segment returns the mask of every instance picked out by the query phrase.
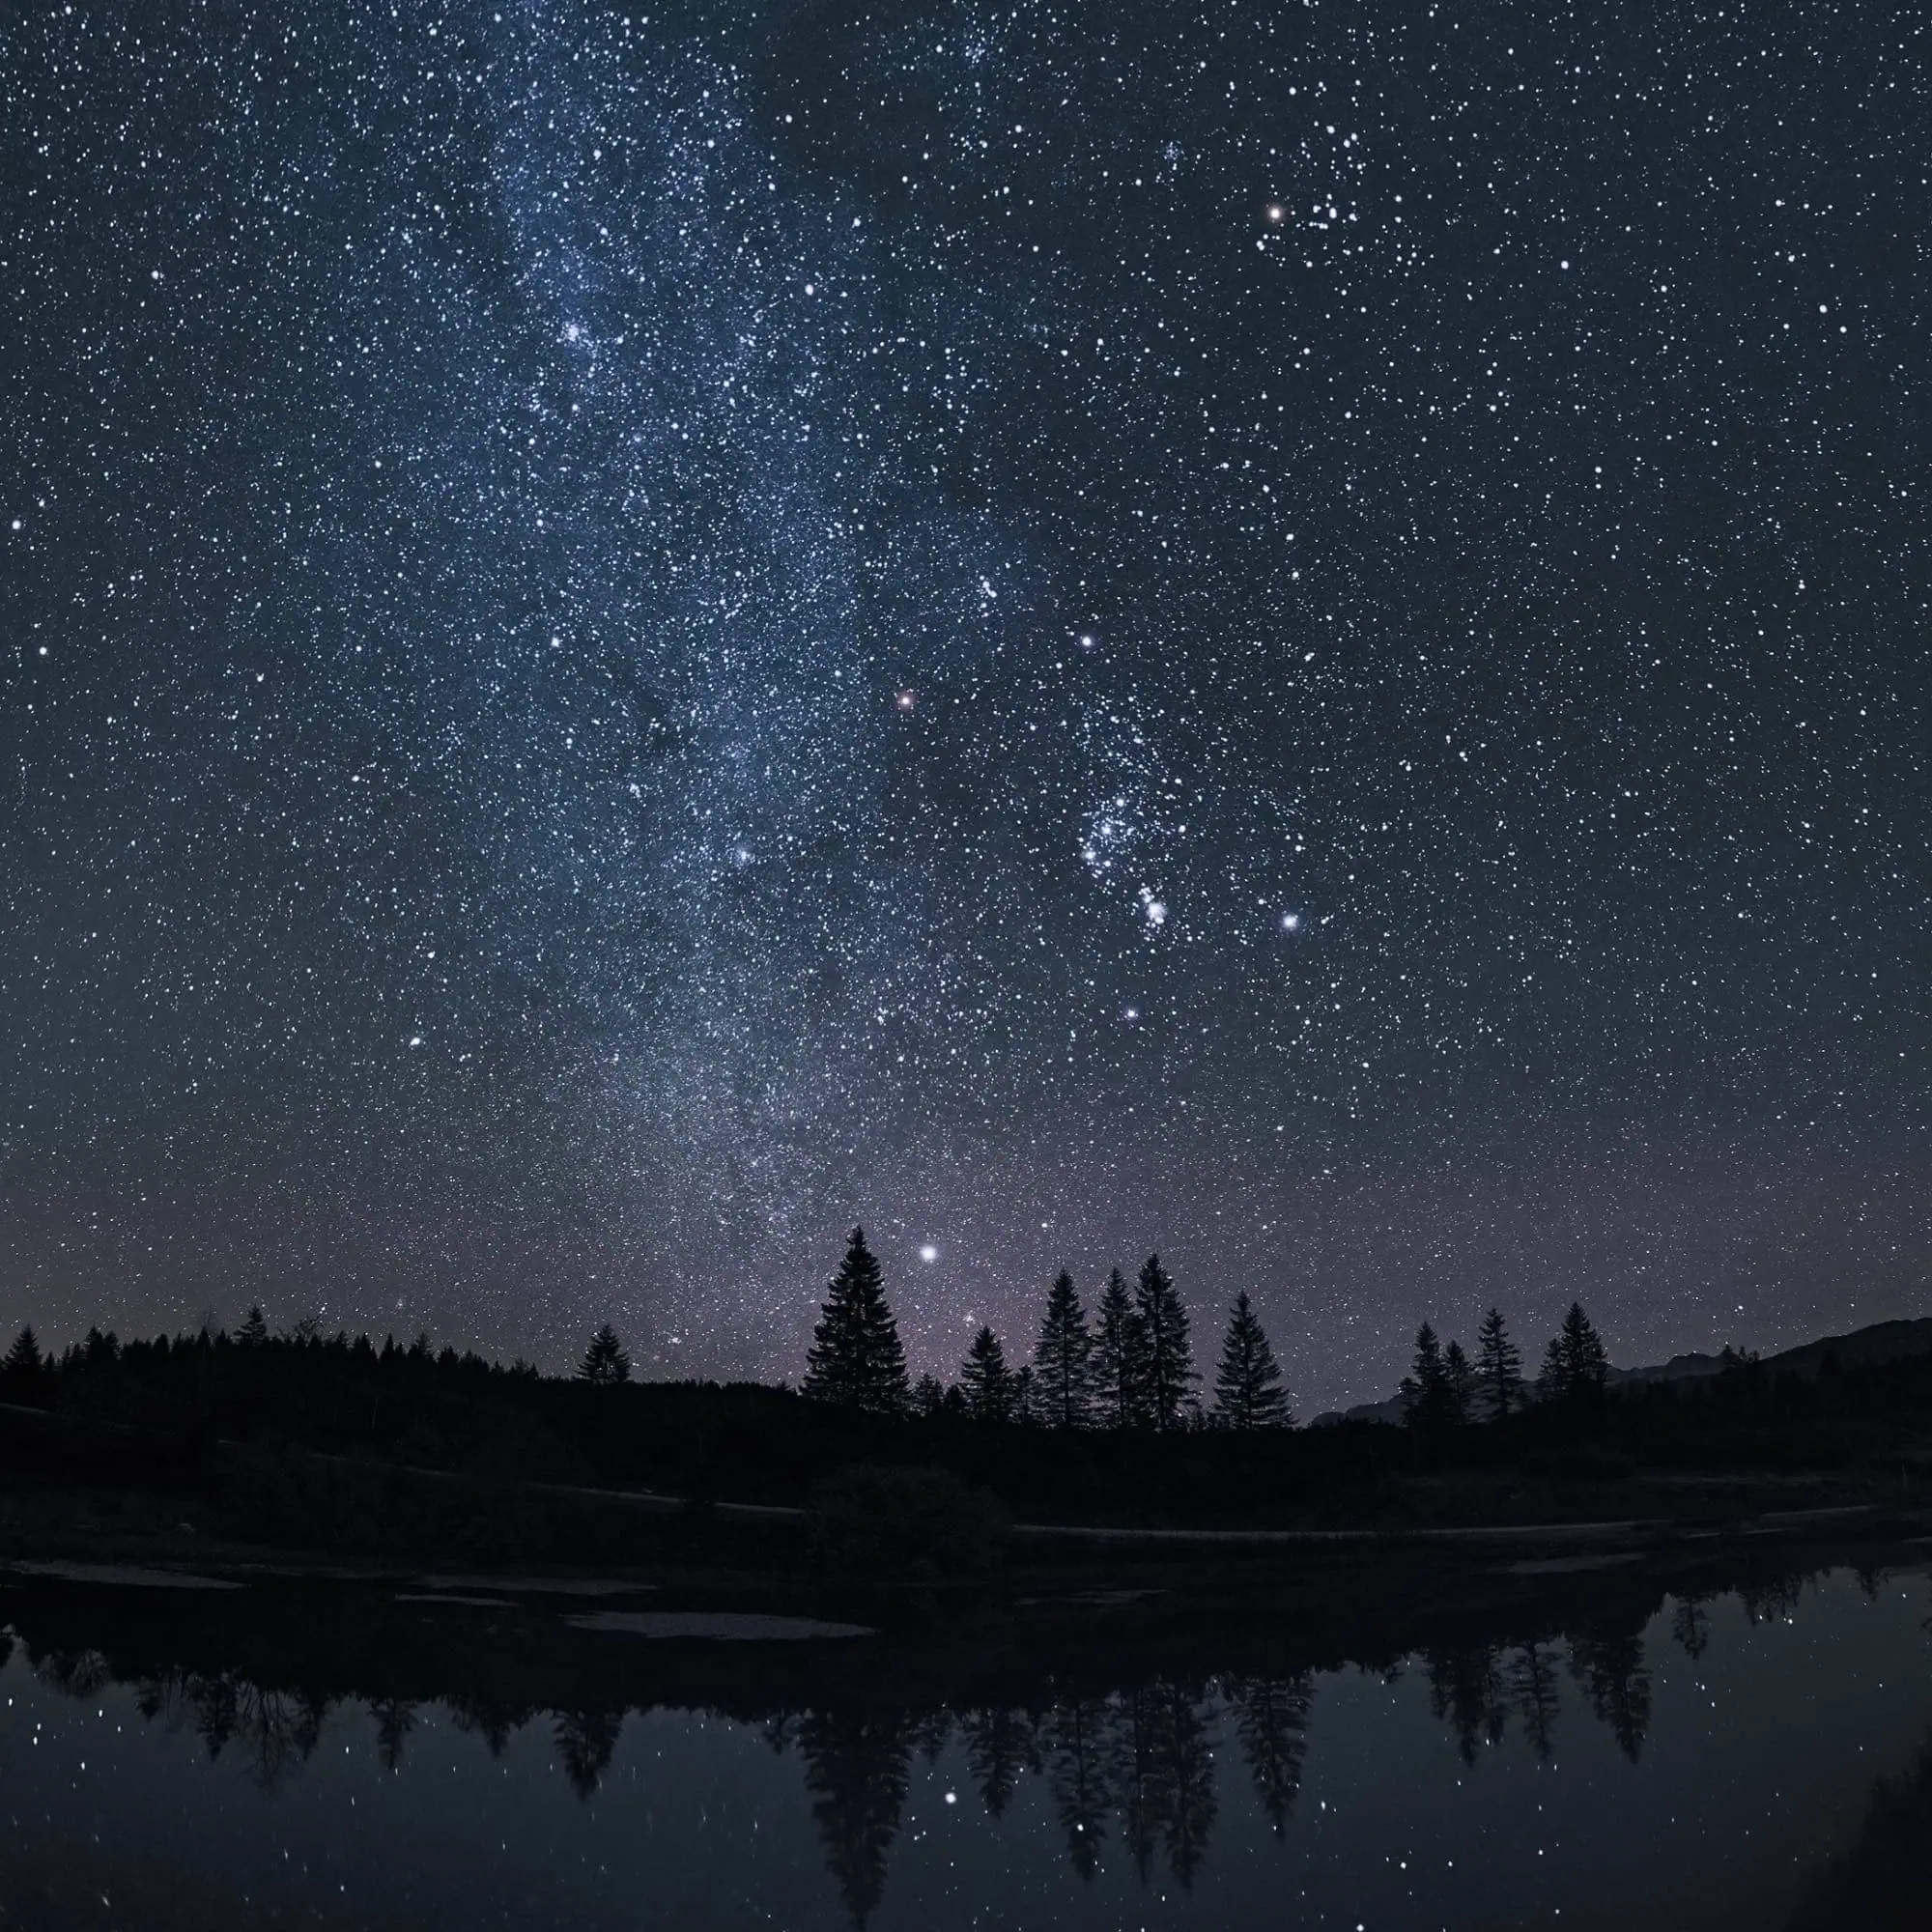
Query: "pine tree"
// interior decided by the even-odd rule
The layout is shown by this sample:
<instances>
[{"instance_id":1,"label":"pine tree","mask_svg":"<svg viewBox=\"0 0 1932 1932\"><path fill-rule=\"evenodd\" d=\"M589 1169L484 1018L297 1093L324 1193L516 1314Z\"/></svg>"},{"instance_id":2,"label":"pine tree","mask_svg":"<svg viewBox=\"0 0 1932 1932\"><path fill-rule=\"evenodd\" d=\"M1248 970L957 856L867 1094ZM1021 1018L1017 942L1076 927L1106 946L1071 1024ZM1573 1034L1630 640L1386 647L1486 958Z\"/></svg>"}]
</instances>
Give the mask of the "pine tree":
<instances>
[{"instance_id":1,"label":"pine tree","mask_svg":"<svg viewBox=\"0 0 1932 1932\"><path fill-rule=\"evenodd\" d=\"M26 1380L36 1378L43 1367L43 1356L31 1324L22 1328L0 1366L0 1372L12 1379Z\"/></svg>"},{"instance_id":2,"label":"pine tree","mask_svg":"<svg viewBox=\"0 0 1932 1932\"><path fill-rule=\"evenodd\" d=\"M1155 1254L1150 1256L1139 1272L1135 1305L1146 1343L1146 1385L1148 1417L1158 1432L1181 1428L1190 1396L1189 1385L1198 1379L1192 1365L1187 1315L1174 1285Z\"/></svg>"},{"instance_id":3,"label":"pine tree","mask_svg":"<svg viewBox=\"0 0 1932 1932\"><path fill-rule=\"evenodd\" d=\"M911 1406L914 1413L924 1418L930 1418L940 1413L944 1406L946 1392L943 1384L929 1372L920 1377L912 1391Z\"/></svg>"},{"instance_id":4,"label":"pine tree","mask_svg":"<svg viewBox=\"0 0 1932 1932\"><path fill-rule=\"evenodd\" d=\"M1139 1426L1146 1422L1147 1339L1129 1290L1119 1269L1112 1270L1099 1305L1095 1356L1095 1377L1102 1419L1106 1426L1122 1430Z\"/></svg>"},{"instance_id":5,"label":"pine tree","mask_svg":"<svg viewBox=\"0 0 1932 1932\"><path fill-rule=\"evenodd\" d=\"M577 1372L577 1379L586 1383L607 1386L628 1382L631 1376L631 1362L613 1326L607 1322L597 1331Z\"/></svg>"},{"instance_id":6,"label":"pine tree","mask_svg":"<svg viewBox=\"0 0 1932 1932\"><path fill-rule=\"evenodd\" d=\"M1548 1400L1569 1404L1584 1404L1599 1398L1606 1387L1608 1369L1606 1352L1599 1335L1579 1303L1573 1302L1557 1336L1552 1339L1547 1350L1540 1383Z\"/></svg>"},{"instance_id":7,"label":"pine tree","mask_svg":"<svg viewBox=\"0 0 1932 1932\"><path fill-rule=\"evenodd\" d=\"M1246 1291L1239 1293L1231 1318L1216 1381L1215 1418L1225 1426L1236 1430L1273 1429L1292 1425L1280 1371L1260 1321L1254 1313Z\"/></svg>"},{"instance_id":8,"label":"pine tree","mask_svg":"<svg viewBox=\"0 0 1932 1932\"><path fill-rule=\"evenodd\" d=\"M269 1338L269 1331L263 1312L259 1305L251 1305L243 1321L237 1332L236 1340L244 1346L255 1347L266 1343Z\"/></svg>"},{"instance_id":9,"label":"pine tree","mask_svg":"<svg viewBox=\"0 0 1932 1932\"><path fill-rule=\"evenodd\" d=\"M1412 1429L1441 1428L1449 1418L1450 1401L1448 1376L1439 1342L1432 1325L1425 1321L1416 1334L1414 1357L1410 1373L1399 1384L1405 1423Z\"/></svg>"},{"instance_id":10,"label":"pine tree","mask_svg":"<svg viewBox=\"0 0 1932 1932\"><path fill-rule=\"evenodd\" d=\"M907 1374L895 1322L884 1293L880 1266L867 1246L862 1229L854 1227L838 1275L830 1285L809 1355L804 1392L811 1398L878 1414L902 1413L909 1400Z\"/></svg>"},{"instance_id":11,"label":"pine tree","mask_svg":"<svg viewBox=\"0 0 1932 1932\"><path fill-rule=\"evenodd\" d=\"M977 1422L999 1425L1009 1419L1013 1392L1002 1347L990 1326L982 1325L975 1337L961 1371L960 1384L969 1413Z\"/></svg>"},{"instance_id":12,"label":"pine tree","mask_svg":"<svg viewBox=\"0 0 1932 1932\"><path fill-rule=\"evenodd\" d=\"M1084 1427L1092 1418L1093 1344L1084 1311L1070 1274L1063 1271L1051 1286L1036 1356L1037 1379L1042 1420L1047 1427L1065 1429Z\"/></svg>"},{"instance_id":13,"label":"pine tree","mask_svg":"<svg viewBox=\"0 0 1932 1932\"><path fill-rule=\"evenodd\" d=\"M1445 1419L1452 1427L1464 1427L1472 1419L1476 1379L1474 1371L1459 1341L1451 1340L1443 1354L1444 1405Z\"/></svg>"},{"instance_id":14,"label":"pine tree","mask_svg":"<svg viewBox=\"0 0 1932 1932\"><path fill-rule=\"evenodd\" d=\"M1523 1384L1520 1350L1509 1336L1503 1317L1498 1309L1491 1308L1480 1328L1476 1370L1480 1396L1490 1421L1500 1421L1523 1406Z\"/></svg>"},{"instance_id":15,"label":"pine tree","mask_svg":"<svg viewBox=\"0 0 1932 1932\"><path fill-rule=\"evenodd\" d=\"M1008 1421L1020 1425L1031 1426L1041 1424L1039 1394L1035 1368L1029 1364L1023 1364L1009 1374Z\"/></svg>"}]
</instances>

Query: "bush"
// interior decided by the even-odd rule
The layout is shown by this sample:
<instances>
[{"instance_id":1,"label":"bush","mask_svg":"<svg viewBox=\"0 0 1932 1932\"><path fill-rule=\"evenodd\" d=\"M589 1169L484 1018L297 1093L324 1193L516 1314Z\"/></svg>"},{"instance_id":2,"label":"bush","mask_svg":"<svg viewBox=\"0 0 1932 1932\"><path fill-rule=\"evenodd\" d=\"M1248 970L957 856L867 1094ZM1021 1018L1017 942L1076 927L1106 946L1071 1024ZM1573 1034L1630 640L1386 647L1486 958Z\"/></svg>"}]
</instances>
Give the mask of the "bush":
<instances>
[{"instance_id":1,"label":"bush","mask_svg":"<svg viewBox=\"0 0 1932 1932\"><path fill-rule=\"evenodd\" d=\"M997 1567L1003 1549L1005 1520L993 1496L940 1469L858 1465L836 1471L818 1487L809 1515L814 1566L829 1574L885 1581L931 1581L983 1577Z\"/></svg>"}]
</instances>

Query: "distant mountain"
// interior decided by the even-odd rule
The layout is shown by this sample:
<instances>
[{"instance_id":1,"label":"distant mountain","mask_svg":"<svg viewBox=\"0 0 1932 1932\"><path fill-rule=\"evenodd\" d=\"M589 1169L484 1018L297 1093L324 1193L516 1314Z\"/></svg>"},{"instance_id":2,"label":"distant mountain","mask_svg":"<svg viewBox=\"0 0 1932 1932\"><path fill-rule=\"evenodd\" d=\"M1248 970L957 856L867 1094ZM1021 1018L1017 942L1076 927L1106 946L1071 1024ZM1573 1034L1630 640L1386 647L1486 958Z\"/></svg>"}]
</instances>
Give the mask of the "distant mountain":
<instances>
[{"instance_id":1,"label":"distant mountain","mask_svg":"<svg viewBox=\"0 0 1932 1932\"><path fill-rule=\"evenodd\" d=\"M1829 1336L1761 1358L1760 1366L1770 1372L1814 1378L1830 1358L1844 1366L1867 1366L1932 1352L1932 1318L1882 1321L1841 1336ZM1694 1352L1677 1355L1661 1364L1626 1369L1610 1368L1611 1386L1636 1381L1655 1382L1699 1379L1716 1377L1741 1359L1734 1355ZM1313 1426L1330 1425L1347 1420L1399 1425L1403 1419L1400 1396L1317 1415Z\"/></svg>"}]
</instances>

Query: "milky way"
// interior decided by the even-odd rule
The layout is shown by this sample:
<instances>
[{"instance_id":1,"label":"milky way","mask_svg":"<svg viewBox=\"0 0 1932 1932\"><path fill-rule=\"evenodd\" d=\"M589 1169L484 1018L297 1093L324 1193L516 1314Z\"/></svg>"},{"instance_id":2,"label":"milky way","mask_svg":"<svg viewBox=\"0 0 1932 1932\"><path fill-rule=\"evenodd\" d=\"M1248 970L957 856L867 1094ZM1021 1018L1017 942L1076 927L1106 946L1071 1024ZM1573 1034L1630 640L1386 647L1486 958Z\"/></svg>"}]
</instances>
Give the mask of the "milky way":
<instances>
[{"instance_id":1,"label":"milky way","mask_svg":"<svg viewBox=\"0 0 1932 1932\"><path fill-rule=\"evenodd\" d=\"M1624 1359L1726 1338L1760 1346L1927 1306L1928 921L1925 33L1909 9L788 6L635 13L569 0L310 9L38 2L0 20L0 1318L143 1329L267 1307L562 1360L609 1314L655 1372L789 1374L850 1222L874 1231L918 1366L951 1367L978 1319L1024 1343L1060 1264L1087 1288L1158 1245L1209 1334L1238 1288L1255 1293L1304 1407L1380 1387L1423 1315L1463 1332L1494 1299L1532 1339L1580 1293Z\"/></svg>"}]
</instances>

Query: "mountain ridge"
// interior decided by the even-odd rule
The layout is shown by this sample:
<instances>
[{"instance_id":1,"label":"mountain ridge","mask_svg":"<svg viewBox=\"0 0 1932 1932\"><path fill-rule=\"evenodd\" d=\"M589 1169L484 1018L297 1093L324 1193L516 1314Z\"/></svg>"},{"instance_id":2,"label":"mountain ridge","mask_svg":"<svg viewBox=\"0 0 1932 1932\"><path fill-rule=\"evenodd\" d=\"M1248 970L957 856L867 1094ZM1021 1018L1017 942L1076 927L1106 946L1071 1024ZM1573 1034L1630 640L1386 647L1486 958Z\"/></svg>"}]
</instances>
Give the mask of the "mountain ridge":
<instances>
[{"instance_id":1,"label":"mountain ridge","mask_svg":"<svg viewBox=\"0 0 1932 1932\"><path fill-rule=\"evenodd\" d=\"M1832 1357L1844 1365L1868 1365L1932 1352L1932 1318L1903 1318L1873 1323L1841 1335L1824 1336L1758 1359L1757 1366L1774 1373L1795 1374L1809 1378L1817 1376ZM1632 1383L1709 1379L1751 1359L1727 1350L1715 1354L1693 1351L1676 1355L1662 1363L1630 1368L1610 1368L1609 1380L1611 1387ZM1321 1413L1310 1426L1330 1426L1347 1420L1401 1424L1402 1397L1398 1396Z\"/></svg>"}]
</instances>

